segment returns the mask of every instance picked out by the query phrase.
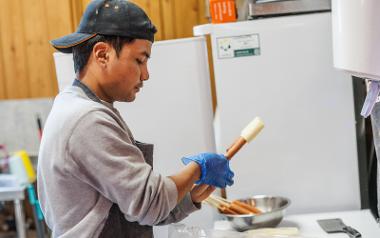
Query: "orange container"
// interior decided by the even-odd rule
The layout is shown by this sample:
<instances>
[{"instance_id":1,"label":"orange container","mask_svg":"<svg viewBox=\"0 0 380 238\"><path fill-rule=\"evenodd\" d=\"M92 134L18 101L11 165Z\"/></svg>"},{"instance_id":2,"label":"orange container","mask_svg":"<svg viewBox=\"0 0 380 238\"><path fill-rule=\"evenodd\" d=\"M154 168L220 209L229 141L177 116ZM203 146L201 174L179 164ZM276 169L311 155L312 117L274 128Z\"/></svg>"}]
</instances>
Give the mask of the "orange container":
<instances>
[{"instance_id":1,"label":"orange container","mask_svg":"<svg viewBox=\"0 0 380 238\"><path fill-rule=\"evenodd\" d=\"M235 2L235 0L209 0L210 4L210 11L212 22L213 23L235 22L237 18Z\"/></svg>"}]
</instances>

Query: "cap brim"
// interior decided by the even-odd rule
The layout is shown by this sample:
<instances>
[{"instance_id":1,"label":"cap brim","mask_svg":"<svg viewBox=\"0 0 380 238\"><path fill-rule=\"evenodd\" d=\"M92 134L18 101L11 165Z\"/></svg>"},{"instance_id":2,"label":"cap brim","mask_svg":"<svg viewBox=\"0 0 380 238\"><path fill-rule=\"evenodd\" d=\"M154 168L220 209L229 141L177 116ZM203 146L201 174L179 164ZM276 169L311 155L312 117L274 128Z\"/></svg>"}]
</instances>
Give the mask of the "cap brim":
<instances>
[{"instance_id":1,"label":"cap brim","mask_svg":"<svg viewBox=\"0 0 380 238\"><path fill-rule=\"evenodd\" d=\"M73 47L82 43L92 38L98 34L93 34L79 33L75 32L75 33L70 34L57 39L53 40L50 42L53 46L55 48L59 51L65 53L72 53L72 47Z\"/></svg>"}]
</instances>

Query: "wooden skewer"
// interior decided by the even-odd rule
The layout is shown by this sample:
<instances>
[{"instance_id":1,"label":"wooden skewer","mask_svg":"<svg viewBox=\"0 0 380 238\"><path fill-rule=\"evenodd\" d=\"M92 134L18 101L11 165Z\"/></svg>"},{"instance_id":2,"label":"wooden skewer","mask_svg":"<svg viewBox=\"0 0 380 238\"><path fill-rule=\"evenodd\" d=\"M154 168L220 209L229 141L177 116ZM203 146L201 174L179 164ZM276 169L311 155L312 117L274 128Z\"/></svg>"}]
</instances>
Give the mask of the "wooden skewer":
<instances>
[{"instance_id":1,"label":"wooden skewer","mask_svg":"<svg viewBox=\"0 0 380 238\"><path fill-rule=\"evenodd\" d=\"M230 203L230 201L224 198L217 196L211 195L212 197L218 200L220 200L227 203Z\"/></svg>"},{"instance_id":2,"label":"wooden skewer","mask_svg":"<svg viewBox=\"0 0 380 238\"><path fill-rule=\"evenodd\" d=\"M227 203L221 203L221 201L217 200L215 197L211 196L210 196L204 201L211 205L219 209L221 209L222 206L227 207L229 207L229 203L225 202Z\"/></svg>"},{"instance_id":3,"label":"wooden skewer","mask_svg":"<svg viewBox=\"0 0 380 238\"><path fill-rule=\"evenodd\" d=\"M220 204L219 204L215 201L209 198L208 197L205 201L204 199L205 202L213 207L217 208L218 209L222 211L220 212L224 212L220 209L222 208Z\"/></svg>"},{"instance_id":4,"label":"wooden skewer","mask_svg":"<svg viewBox=\"0 0 380 238\"><path fill-rule=\"evenodd\" d=\"M219 200L218 200L213 196L212 195L210 196L205 200L208 201L209 201L213 203L218 205L221 204Z\"/></svg>"},{"instance_id":5,"label":"wooden skewer","mask_svg":"<svg viewBox=\"0 0 380 238\"><path fill-rule=\"evenodd\" d=\"M206 199L205 202L212 206L216 208L221 212L225 214L238 215L238 213L229 208L229 204L225 205L222 204L217 201L219 200L214 200L214 199L210 197Z\"/></svg>"},{"instance_id":6,"label":"wooden skewer","mask_svg":"<svg viewBox=\"0 0 380 238\"><path fill-rule=\"evenodd\" d=\"M218 197L211 195L210 198L215 201L216 201L224 206L228 207L229 205L230 207L230 202L228 200Z\"/></svg>"},{"instance_id":7,"label":"wooden skewer","mask_svg":"<svg viewBox=\"0 0 380 238\"><path fill-rule=\"evenodd\" d=\"M214 207L219 209L219 205L216 203L215 203L212 201L208 199L207 199L203 201L210 205Z\"/></svg>"}]
</instances>

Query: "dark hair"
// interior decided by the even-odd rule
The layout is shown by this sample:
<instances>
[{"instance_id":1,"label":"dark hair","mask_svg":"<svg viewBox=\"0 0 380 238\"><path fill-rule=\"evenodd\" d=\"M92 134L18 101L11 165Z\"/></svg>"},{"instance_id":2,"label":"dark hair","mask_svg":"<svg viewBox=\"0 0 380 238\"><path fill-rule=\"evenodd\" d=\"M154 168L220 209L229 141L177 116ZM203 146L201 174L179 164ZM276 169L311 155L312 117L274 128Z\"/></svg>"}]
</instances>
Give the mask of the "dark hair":
<instances>
[{"instance_id":1,"label":"dark hair","mask_svg":"<svg viewBox=\"0 0 380 238\"><path fill-rule=\"evenodd\" d=\"M109 43L115 50L118 57L124 44L129 43L130 43L135 40L134 39L126 37L115 36L97 35L92 38L74 47L73 46L72 54L73 52L74 68L75 72L77 73L81 72L86 65L93 49L93 47L96 43L100 42L104 42Z\"/></svg>"}]
</instances>

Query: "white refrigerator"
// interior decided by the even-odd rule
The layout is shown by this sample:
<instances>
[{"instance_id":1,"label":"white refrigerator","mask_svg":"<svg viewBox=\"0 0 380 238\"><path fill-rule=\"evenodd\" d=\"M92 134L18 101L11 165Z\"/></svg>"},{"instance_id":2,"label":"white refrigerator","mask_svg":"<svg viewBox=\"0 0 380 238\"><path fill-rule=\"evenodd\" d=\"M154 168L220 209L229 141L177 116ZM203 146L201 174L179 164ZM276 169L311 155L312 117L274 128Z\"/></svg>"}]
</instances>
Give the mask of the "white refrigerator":
<instances>
[{"instance_id":1,"label":"white refrigerator","mask_svg":"<svg viewBox=\"0 0 380 238\"><path fill-rule=\"evenodd\" d=\"M257 116L261 117L266 126L254 141L244 147L232 160L232 167L235 172L235 185L227 190L227 195L231 198L241 198L259 194L284 196L290 198L292 203L288 209L289 213L298 213L360 209L360 197L352 81L349 75L334 69L332 51L331 12L267 18L243 22L215 25L202 25L194 28L194 34L200 36L209 34L211 36L217 100L217 109L214 122L217 151L223 153L229 146L243 127L252 119Z\"/></svg>"}]
</instances>

